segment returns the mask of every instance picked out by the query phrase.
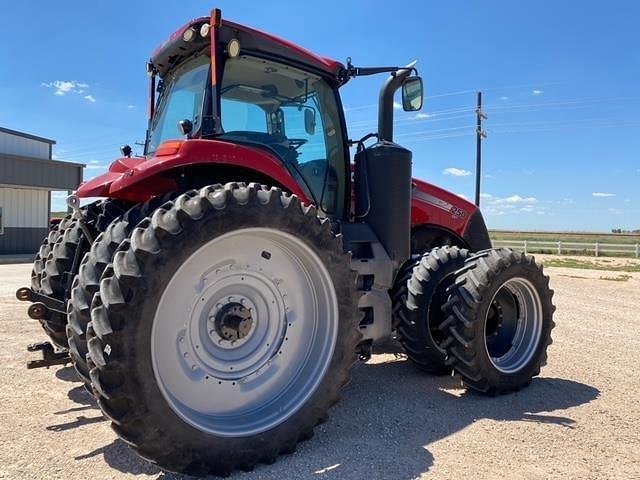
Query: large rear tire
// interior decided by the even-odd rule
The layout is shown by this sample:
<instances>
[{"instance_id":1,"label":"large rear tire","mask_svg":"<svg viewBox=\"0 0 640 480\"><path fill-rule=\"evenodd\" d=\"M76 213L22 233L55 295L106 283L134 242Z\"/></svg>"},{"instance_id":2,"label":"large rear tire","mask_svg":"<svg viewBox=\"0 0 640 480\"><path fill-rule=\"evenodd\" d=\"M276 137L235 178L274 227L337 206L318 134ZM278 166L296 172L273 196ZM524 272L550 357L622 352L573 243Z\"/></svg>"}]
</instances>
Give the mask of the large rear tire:
<instances>
[{"instance_id":1,"label":"large rear tire","mask_svg":"<svg viewBox=\"0 0 640 480\"><path fill-rule=\"evenodd\" d=\"M95 295L87 334L91 360L95 365L90 374L98 402L117 434L142 456L169 470L193 474L227 474L236 469L252 469L257 462L272 463L280 453L292 452L298 442L312 436L314 426L326 419L328 408L338 401L340 389L347 383L360 335L354 273L350 269L350 256L343 252L341 239L332 233L329 220L318 219L315 208L302 205L297 198L277 190L231 183L192 191L158 209L134 230L129 240L122 243L102 277L99 293Z\"/></svg>"},{"instance_id":2,"label":"large rear tire","mask_svg":"<svg viewBox=\"0 0 640 480\"><path fill-rule=\"evenodd\" d=\"M73 222L70 215L62 220L49 231L48 235L44 239L35 258L31 276L31 287L34 292L38 293L42 293L42 280L45 273L45 267L47 259L51 258L52 249L58 240L71 225ZM57 312L49 310L44 317L40 319L40 323L43 329L55 346L63 348L67 347L67 340L65 330L66 316ZM58 299L63 300L63 298Z\"/></svg>"},{"instance_id":3,"label":"large rear tire","mask_svg":"<svg viewBox=\"0 0 640 480\"><path fill-rule=\"evenodd\" d=\"M73 282L67 311L68 315L67 334L69 342L69 353L75 369L87 387L91 392L91 381L89 375L90 368L87 362L88 348L86 338L86 332L87 326L91 319L90 313L93 296L98 292L100 279L107 266L111 263L113 255L121 242L127 239L137 224L154 210L171 198L169 194L134 206L123 215L112 221L106 228L95 240L81 262L78 273Z\"/></svg>"},{"instance_id":4,"label":"large rear tire","mask_svg":"<svg viewBox=\"0 0 640 480\"><path fill-rule=\"evenodd\" d=\"M64 302L68 300L70 296L71 284L77 272L80 260L90 246L89 242L80 226L79 221L70 215L62 220L49 234L44 240L34 262L31 285L34 291ZM120 202L109 200L100 200L83 207L82 212L87 229L94 236L101 232L115 216L122 213L122 207ZM40 319L41 325L53 343L60 348L68 348L68 339L66 330L67 320L67 315L49 309L44 317Z\"/></svg>"},{"instance_id":5,"label":"large rear tire","mask_svg":"<svg viewBox=\"0 0 640 480\"><path fill-rule=\"evenodd\" d=\"M447 361L461 376L466 385L478 391L490 394L500 394L517 390L529 384L532 378L538 375L547 358L547 348L551 343L551 332L554 326L553 315L555 308L552 302L553 291L549 287L549 279L535 262L533 257L508 249L492 249L478 254L468 259L464 267L456 273L456 280L449 290L450 296L443 309L447 316L440 328L446 337L441 346L447 350Z\"/></svg>"},{"instance_id":6,"label":"large rear tire","mask_svg":"<svg viewBox=\"0 0 640 480\"><path fill-rule=\"evenodd\" d=\"M419 260L415 261L411 270L407 269L403 298L397 300L401 306L398 313L399 323L396 328L399 340L409 358L419 369L432 374L443 374L451 372L451 367L445 364L446 352L440 345L443 339L438 327L446 317L442 313L441 308L448 298L447 289L455 279L454 272L463 267L465 261L470 255L469 250L448 246L435 248L423 255Z\"/></svg>"}]
</instances>

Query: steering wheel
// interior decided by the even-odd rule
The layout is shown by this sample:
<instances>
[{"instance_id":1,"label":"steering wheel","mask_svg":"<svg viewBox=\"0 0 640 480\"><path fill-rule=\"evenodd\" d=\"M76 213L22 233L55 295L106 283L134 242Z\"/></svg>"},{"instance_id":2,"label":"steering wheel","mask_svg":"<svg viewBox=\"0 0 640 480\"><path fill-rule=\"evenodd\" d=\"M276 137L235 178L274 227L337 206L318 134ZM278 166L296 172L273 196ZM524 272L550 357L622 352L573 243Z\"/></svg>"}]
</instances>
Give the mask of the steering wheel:
<instances>
[{"instance_id":1,"label":"steering wheel","mask_svg":"<svg viewBox=\"0 0 640 480\"><path fill-rule=\"evenodd\" d=\"M287 138L287 141L290 147L297 151L300 147L307 143L308 141L307 139Z\"/></svg>"}]
</instances>

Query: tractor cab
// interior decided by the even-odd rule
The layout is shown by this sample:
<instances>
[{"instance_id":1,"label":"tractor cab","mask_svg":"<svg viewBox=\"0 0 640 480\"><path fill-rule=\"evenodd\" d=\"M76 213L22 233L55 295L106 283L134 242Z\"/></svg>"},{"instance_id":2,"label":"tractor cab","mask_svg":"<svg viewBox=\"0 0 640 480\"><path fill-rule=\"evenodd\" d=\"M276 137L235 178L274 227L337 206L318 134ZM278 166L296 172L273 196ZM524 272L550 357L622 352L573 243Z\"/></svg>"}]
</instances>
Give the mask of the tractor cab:
<instances>
[{"instance_id":1,"label":"tractor cab","mask_svg":"<svg viewBox=\"0 0 640 480\"><path fill-rule=\"evenodd\" d=\"M152 77L152 103L158 93L157 103L149 105L151 114L145 156L151 159L163 142L178 139L215 139L248 146L273 154L304 191L309 200L319 207L324 214L339 218L348 215L350 206L350 176L349 143L338 88L352 77L390 71L396 74L401 68L362 69L317 56L283 40L238 24L221 20L216 10L211 17L194 20L179 30L155 52L148 69ZM402 81L384 101L392 105L395 89L403 83L403 104L406 110L418 110L422 105L422 82L416 77L406 77L416 69L402 70ZM392 109L384 106L387 133L391 138Z\"/></svg>"}]
</instances>

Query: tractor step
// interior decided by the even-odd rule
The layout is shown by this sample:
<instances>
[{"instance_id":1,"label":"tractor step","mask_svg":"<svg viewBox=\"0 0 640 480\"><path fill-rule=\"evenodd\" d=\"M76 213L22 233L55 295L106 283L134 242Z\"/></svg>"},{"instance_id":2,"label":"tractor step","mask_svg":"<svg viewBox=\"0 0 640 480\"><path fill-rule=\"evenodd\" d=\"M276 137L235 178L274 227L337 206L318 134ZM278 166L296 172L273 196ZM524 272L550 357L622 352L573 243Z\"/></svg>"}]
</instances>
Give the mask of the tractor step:
<instances>
[{"instance_id":1,"label":"tractor step","mask_svg":"<svg viewBox=\"0 0 640 480\"><path fill-rule=\"evenodd\" d=\"M43 359L37 360L27 361L27 369L32 369L45 367L48 368L55 365L63 365L72 361L67 350L56 351L55 347L49 342L41 342L28 345L27 347L27 351L32 352L41 351Z\"/></svg>"}]
</instances>

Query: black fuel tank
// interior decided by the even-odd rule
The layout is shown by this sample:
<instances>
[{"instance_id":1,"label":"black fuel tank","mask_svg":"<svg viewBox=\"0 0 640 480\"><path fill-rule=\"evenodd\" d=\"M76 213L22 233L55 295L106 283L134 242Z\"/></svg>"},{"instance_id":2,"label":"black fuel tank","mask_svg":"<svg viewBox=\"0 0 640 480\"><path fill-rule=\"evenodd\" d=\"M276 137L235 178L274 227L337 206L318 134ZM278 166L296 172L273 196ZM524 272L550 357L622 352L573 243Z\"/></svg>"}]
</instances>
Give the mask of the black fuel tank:
<instances>
[{"instance_id":1,"label":"black fuel tank","mask_svg":"<svg viewBox=\"0 0 640 480\"><path fill-rule=\"evenodd\" d=\"M412 152L392 142L382 141L358 152L355 156L355 177L356 213L358 220L367 222L375 233L393 261L398 266L410 257L411 197Z\"/></svg>"}]
</instances>

